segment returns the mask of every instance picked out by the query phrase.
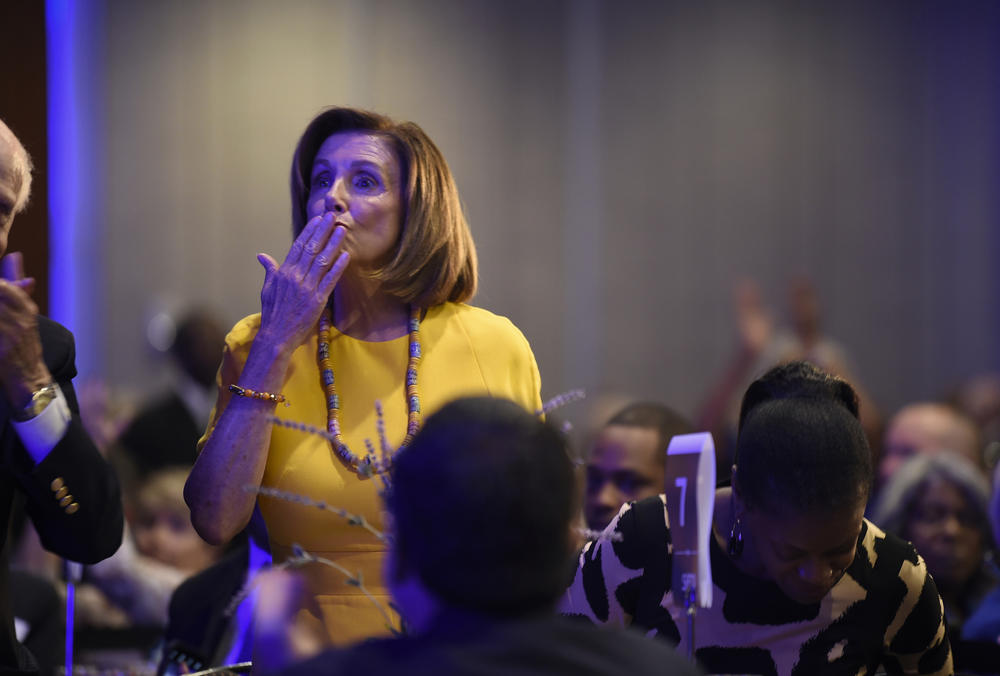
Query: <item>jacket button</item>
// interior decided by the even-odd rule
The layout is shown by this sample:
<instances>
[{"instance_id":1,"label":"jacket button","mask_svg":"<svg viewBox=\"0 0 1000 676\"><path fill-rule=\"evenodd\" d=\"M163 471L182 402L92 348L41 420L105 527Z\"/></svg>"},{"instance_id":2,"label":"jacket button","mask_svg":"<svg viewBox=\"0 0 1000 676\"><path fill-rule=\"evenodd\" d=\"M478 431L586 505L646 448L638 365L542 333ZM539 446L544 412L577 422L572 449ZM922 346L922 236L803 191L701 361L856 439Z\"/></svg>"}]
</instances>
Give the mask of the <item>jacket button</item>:
<instances>
[{"instance_id":1,"label":"jacket button","mask_svg":"<svg viewBox=\"0 0 1000 676\"><path fill-rule=\"evenodd\" d=\"M52 481L50 486L52 491L55 492L62 488L64 485L64 479L61 477L57 477Z\"/></svg>"},{"instance_id":2,"label":"jacket button","mask_svg":"<svg viewBox=\"0 0 1000 676\"><path fill-rule=\"evenodd\" d=\"M78 511L79 507L78 503L74 502L65 507L65 514L73 514Z\"/></svg>"},{"instance_id":3,"label":"jacket button","mask_svg":"<svg viewBox=\"0 0 1000 676\"><path fill-rule=\"evenodd\" d=\"M73 500L73 495L65 495L59 502L60 507L65 507L70 504Z\"/></svg>"},{"instance_id":4,"label":"jacket button","mask_svg":"<svg viewBox=\"0 0 1000 676\"><path fill-rule=\"evenodd\" d=\"M68 489L64 486L61 488L56 492L54 497L58 500L63 498L68 492Z\"/></svg>"}]
</instances>

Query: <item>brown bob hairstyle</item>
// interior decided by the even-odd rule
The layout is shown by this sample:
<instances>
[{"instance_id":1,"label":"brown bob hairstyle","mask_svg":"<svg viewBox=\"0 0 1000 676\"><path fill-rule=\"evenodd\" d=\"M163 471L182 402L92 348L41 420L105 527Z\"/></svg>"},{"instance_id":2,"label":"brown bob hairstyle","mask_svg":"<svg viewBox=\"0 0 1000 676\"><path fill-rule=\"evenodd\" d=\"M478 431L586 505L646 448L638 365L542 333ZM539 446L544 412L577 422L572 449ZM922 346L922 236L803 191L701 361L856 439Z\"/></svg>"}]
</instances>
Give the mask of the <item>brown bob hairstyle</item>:
<instances>
[{"instance_id":1,"label":"brown bob hairstyle","mask_svg":"<svg viewBox=\"0 0 1000 676\"><path fill-rule=\"evenodd\" d=\"M477 256L452 173L439 149L420 127L411 122L398 123L383 115L363 110L335 107L324 110L311 121L298 141L292 163L290 180L293 233L296 237L305 226L313 160L323 142L333 134L346 131L371 132L391 141L401 168L404 212L400 238L390 260L386 265L372 273L389 293L417 307L426 308L448 301L465 302L474 296L477 284Z\"/></svg>"}]
</instances>

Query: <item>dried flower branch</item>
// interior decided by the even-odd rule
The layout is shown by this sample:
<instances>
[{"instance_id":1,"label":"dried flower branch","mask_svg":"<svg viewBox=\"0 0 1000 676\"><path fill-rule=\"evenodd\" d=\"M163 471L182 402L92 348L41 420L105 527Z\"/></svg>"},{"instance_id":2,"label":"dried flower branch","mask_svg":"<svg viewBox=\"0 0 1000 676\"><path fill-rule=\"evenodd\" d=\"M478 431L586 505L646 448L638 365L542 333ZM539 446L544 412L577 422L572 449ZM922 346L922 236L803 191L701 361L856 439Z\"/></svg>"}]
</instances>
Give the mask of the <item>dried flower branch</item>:
<instances>
[{"instance_id":1,"label":"dried flower branch","mask_svg":"<svg viewBox=\"0 0 1000 676\"><path fill-rule=\"evenodd\" d=\"M562 407L570 403L584 399L586 395L584 390L580 389L573 389L557 395L544 403L541 409L536 411L536 415L546 415L557 409Z\"/></svg>"},{"instance_id":2,"label":"dried flower branch","mask_svg":"<svg viewBox=\"0 0 1000 676\"><path fill-rule=\"evenodd\" d=\"M401 618L399 629L395 626L387 609L366 587L360 570L356 575L346 568L331 560L311 554L296 542L293 546L293 555L280 564L275 564L272 569L282 570L298 568L310 563L317 563L328 566L342 573L345 577L348 585L356 587L378 610L383 617L386 627L392 634L397 635L403 634L405 628ZM254 587L258 582L259 571L236 593L227 606L224 612L226 617L232 617L241 603L251 594ZM389 607L398 614L398 609L390 602Z\"/></svg>"},{"instance_id":3,"label":"dried flower branch","mask_svg":"<svg viewBox=\"0 0 1000 676\"><path fill-rule=\"evenodd\" d=\"M313 507L330 512L347 520L349 525L362 527L376 537L380 542L388 542L388 537L381 531L372 526L363 515L354 514L343 509L329 504L324 501L317 501L303 495L277 489L248 484L243 487L245 491L279 499L309 507Z\"/></svg>"},{"instance_id":4,"label":"dried flower branch","mask_svg":"<svg viewBox=\"0 0 1000 676\"><path fill-rule=\"evenodd\" d=\"M397 635L402 632L395 627L387 609L364 585L363 576L359 570L355 576L348 569L329 559L313 555L299 545L293 544L293 556L286 560L286 564L293 568L302 566L311 563L319 563L331 567L345 575L347 584L355 587L377 608L384 619L387 629L392 633Z\"/></svg>"}]
</instances>

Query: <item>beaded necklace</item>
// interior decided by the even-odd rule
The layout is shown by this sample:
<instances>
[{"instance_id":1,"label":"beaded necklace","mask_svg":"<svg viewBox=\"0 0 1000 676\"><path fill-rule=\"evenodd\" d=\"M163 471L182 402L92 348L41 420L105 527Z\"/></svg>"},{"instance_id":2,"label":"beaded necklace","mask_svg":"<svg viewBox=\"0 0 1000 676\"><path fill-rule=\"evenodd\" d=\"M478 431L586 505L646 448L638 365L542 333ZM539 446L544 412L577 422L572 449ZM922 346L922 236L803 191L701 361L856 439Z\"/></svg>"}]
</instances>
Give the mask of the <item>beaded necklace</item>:
<instances>
[{"instance_id":1,"label":"beaded necklace","mask_svg":"<svg viewBox=\"0 0 1000 676\"><path fill-rule=\"evenodd\" d=\"M342 437L339 418L339 396L336 391L334 374L329 349L332 320L331 311L327 308L320 317L317 358L327 402L327 431L333 437L330 441L334 453L345 466L363 479L386 472L391 468L392 453L386 452L380 461L371 450L363 457L359 457L349 449ZM406 435L400 447L395 452L409 445L420 426L421 421L419 397L417 387L417 370L421 357L421 346L419 338L420 309L411 306L408 327L409 336L408 363L406 374L406 393L408 416Z\"/></svg>"}]
</instances>

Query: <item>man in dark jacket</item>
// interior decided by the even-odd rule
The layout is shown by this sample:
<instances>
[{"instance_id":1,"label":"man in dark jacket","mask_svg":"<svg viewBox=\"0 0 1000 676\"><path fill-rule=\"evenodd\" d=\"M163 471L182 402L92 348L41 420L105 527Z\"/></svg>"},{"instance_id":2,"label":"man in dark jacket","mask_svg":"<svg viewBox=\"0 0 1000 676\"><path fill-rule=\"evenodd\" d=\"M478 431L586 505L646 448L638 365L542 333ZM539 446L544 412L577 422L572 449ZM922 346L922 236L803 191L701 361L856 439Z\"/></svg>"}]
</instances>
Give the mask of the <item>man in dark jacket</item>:
<instances>
[{"instance_id":1,"label":"man in dark jacket","mask_svg":"<svg viewBox=\"0 0 1000 676\"><path fill-rule=\"evenodd\" d=\"M12 511L23 502L46 549L75 562L94 563L113 554L121 543L123 518L120 490L116 477L83 428L71 380L76 374L73 335L60 325L40 315L30 296L34 280L23 278L19 254L14 253L0 260L0 483L0 673L37 673L37 667L31 655L16 641L11 610L8 576L9 524ZM15 215L25 208L30 191L31 163L28 154L9 128L0 120L0 257L6 252L8 235Z\"/></svg>"}]
</instances>

